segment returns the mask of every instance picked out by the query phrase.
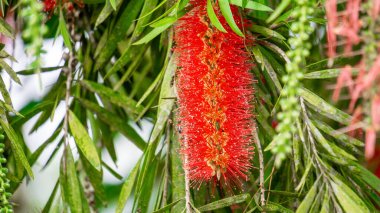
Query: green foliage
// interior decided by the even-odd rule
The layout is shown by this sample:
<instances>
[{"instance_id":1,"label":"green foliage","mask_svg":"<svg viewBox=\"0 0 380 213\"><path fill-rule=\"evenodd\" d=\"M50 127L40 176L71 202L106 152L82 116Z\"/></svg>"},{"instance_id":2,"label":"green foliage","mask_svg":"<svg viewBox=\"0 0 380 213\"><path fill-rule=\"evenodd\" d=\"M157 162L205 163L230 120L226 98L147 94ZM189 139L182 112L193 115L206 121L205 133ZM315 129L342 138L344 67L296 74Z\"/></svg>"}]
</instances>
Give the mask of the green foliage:
<instances>
[{"instance_id":1,"label":"green foliage","mask_svg":"<svg viewBox=\"0 0 380 213\"><path fill-rule=\"evenodd\" d=\"M29 103L17 112L13 108L12 99L1 76L0 123L5 134L0 143L0 192L8 191L0 196L0 206L10 213L9 193L13 193L27 176L34 177L31 168L43 153L48 154L48 160L42 167L48 167L55 156L61 159L59 179L41 212L53 212L57 205L62 211L87 212L116 201L116 212L186 212L185 196L190 196L192 211L197 212L271 212L374 212L379 206L380 180L363 166L363 142L340 131L339 127L348 125L353 118L330 102L330 94L323 89L340 74L340 70L335 67L328 67L326 58L318 50L324 46L326 38L322 32L325 28L324 17L320 3L316 1L220 0L207 0L207 11L211 24L220 31L226 31L216 17L214 8L218 6L231 29L240 36L244 35L232 16L231 9L233 5L239 7L240 14L252 22L244 31L255 39L253 45L246 48L252 55L252 73L257 80L254 101L257 126L255 140L257 146L250 177L239 190L213 184L203 184L187 193L180 149L175 86L177 66L172 50L176 46L173 42L173 25L191 9L188 0L86 0L83 7L74 3L73 11L68 10L66 3L59 1L55 11L48 16L58 24L47 29L64 38L64 44L69 53L63 55L63 66L40 68L41 76L48 72L59 70L59 77L46 94L39 100ZM12 5L19 6L21 16L17 18L27 26L21 30L28 40L32 55L36 57L33 68L39 69L43 34L47 26L40 24L37 32L37 23L41 23L44 16L41 3L35 1L30 5ZM115 141L118 135L122 135L144 153L127 176L122 177L105 162L102 156L107 152L115 165L120 157L116 153ZM35 152L31 152L26 145L21 130L24 124L33 118L37 118L30 132L35 131L55 117L57 107L62 102L66 107L66 112L58 126ZM15 60L0 47L0 66L14 82L21 84L18 75L29 76L35 73L33 69L16 72L3 59ZM119 179L124 179L117 193L113 193L102 183L104 169ZM141 120L150 121L154 126L147 142L135 129L141 127ZM15 38L15 31L4 20L0 19L0 33L11 38ZM335 60L336 65L350 63L358 58L341 57ZM49 154L44 151L57 140L55 149ZM133 202L132 209L124 209L128 200ZM27 19L27 14L35 14L35 18ZM68 143L70 137L74 138L75 144ZM93 192L88 192L88 185L93 188ZM257 157L263 151L263 160ZM264 179L260 189L260 176ZM96 196L96 206L91 196ZM4 10L11 9L4 5Z\"/></svg>"},{"instance_id":2,"label":"green foliage","mask_svg":"<svg viewBox=\"0 0 380 213\"><path fill-rule=\"evenodd\" d=\"M42 62L41 55L43 52L42 48L43 42L43 35L47 33L48 29L43 23L43 19L46 17L43 14L43 3L38 1L30 0L22 0L21 2L22 6L21 15L25 20L25 26L22 32L23 39L29 42L26 49L27 53L31 56L35 57L33 62L29 66L34 69L36 73L39 73L41 68Z\"/></svg>"}]
</instances>

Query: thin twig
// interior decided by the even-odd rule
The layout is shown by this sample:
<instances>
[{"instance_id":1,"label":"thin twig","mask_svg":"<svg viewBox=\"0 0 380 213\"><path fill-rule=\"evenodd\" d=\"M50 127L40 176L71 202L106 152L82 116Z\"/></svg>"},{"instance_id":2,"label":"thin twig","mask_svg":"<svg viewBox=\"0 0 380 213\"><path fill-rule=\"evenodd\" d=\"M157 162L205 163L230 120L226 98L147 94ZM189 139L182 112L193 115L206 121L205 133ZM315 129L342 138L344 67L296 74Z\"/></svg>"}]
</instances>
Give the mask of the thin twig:
<instances>
[{"instance_id":1,"label":"thin twig","mask_svg":"<svg viewBox=\"0 0 380 213\"><path fill-rule=\"evenodd\" d=\"M265 200L265 196L264 177L264 159L261 145L260 140L258 136L257 131L254 131L255 142L257 146L258 153L259 159L259 165L260 169L259 170L260 174L259 177L260 181L261 197L261 205L264 206L266 202Z\"/></svg>"}]
</instances>

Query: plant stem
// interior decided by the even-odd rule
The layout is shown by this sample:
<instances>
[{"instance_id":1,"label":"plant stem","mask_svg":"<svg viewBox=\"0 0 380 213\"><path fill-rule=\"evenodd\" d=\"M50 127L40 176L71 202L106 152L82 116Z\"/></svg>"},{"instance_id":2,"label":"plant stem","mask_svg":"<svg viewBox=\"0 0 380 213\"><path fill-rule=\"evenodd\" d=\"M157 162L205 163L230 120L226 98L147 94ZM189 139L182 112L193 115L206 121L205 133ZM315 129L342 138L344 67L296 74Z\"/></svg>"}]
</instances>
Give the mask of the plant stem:
<instances>
[{"instance_id":1,"label":"plant stem","mask_svg":"<svg viewBox=\"0 0 380 213\"><path fill-rule=\"evenodd\" d=\"M261 196L260 195L261 201L261 205L264 206L266 202L265 198L264 175L264 159L261 144L260 140L256 131L254 131L255 142L257 146L259 160L259 164L260 170L259 168L260 175L259 175Z\"/></svg>"}]
</instances>

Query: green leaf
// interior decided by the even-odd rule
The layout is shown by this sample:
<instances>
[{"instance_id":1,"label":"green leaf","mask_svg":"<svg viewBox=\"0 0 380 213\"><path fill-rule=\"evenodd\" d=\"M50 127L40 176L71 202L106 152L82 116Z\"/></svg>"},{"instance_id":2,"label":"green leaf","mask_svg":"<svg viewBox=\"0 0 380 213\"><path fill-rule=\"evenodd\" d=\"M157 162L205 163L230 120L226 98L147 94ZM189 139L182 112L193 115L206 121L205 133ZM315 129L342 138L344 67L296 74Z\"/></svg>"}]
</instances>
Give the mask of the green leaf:
<instances>
[{"instance_id":1,"label":"green leaf","mask_svg":"<svg viewBox=\"0 0 380 213\"><path fill-rule=\"evenodd\" d=\"M75 140L76 144L81 151L85 157L94 168L99 171L101 170L101 164L99 156L96 148L94 143L88 134L86 130L79 120L72 111L69 111L69 124L71 132Z\"/></svg>"},{"instance_id":2,"label":"green leaf","mask_svg":"<svg viewBox=\"0 0 380 213\"><path fill-rule=\"evenodd\" d=\"M250 199L250 195L248 194L239 194L241 195L237 195L222 199L205 205L197 208L200 211L209 211L218 209L230 206L234 204L236 204L244 202Z\"/></svg>"},{"instance_id":3,"label":"green leaf","mask_svg":"<svg viewBox=\"0 0 380 213\"><path fill-rule=\"evenodd\" d=\"M64 18L63 16L63 12L60 12L59 19L59 26L58 26L60 34L62 35L64 42L65 46L71 51L72 51L72 45L70 36L68 31L66 27L66 23Z\"/></svg>"},{"instance_id":4,"label":"green leaf","mask_svg":"<svg viewBox=\"0 0 380 213\"><path fill-rule=\"evenodd\" d=\"M0 123L2 128L3 128L11 143L10 144L15 157L19 160L25 169L28 174L31 178L34 178L34 176L26 156L25 156L23 148L22 143L18 135L11 126L3 115L0 119Z\"/></svg>"},{"instance_id":5,"label":"green leaf","mask_svg":"<svg viewBox=\"0 0 380 213\"><path fill-rule=\"evenodd\" d=\"M150 10L145 13L142 13L139 18L138 20L144 19L149 16L153 14L151 13L153 13L167 2L167 0L162 0L160 4ZM145 1L148 2L150 1Z\"/></svg>"},{"instance_id":6,"label":"green leaf","mask_svg":"<svg viewBox=\"0 0 380 213\"><path fill-rule=\"evenodd\" d=\"M295 189L297 191L299 191L304 185L308 176L309 176L309 173L312 167L312 163L313 162L309 161L303 174L302 177L297 186Z\"/></svg>"},{"instance_id":7,"label":"green leaf","mask_svg":"<svg viewBox=\"0 0 380 213\"><path fill-rule=\"evenodd\" d=\"M106 170L110 172L114 177L120 180L121 180L124 178L113 169L103 161L102 160L102 164Z\"/></svg>"},{"instance_id":8,"label":"green leaf","mask_svg":"<svg viewBox=\"0 0 380 213\"><path fill-rule=\"evenodd\" d=\"M81 158L83 167L90 182L94 189L96 197L102 202L105 204L107 200L106 193L105 195L105 190L103 186L103 172L101 169L100 171L95 169L86 158ZM80 152L81 155L84 153Z\"/></svg>"},{"instance_id":9,"label":"green leaf","mask_svg":"<svg viewBox=\"0 0 380 213\"><path fill-rule=\"evenodd\" d=\"M308 192L297 209L296 213L308 213L310 209L317 194L317 188L319 184L319 181L317 180L312 187Z\"/></svg>"},{"instance_id":10,"label":"green leaf","mask_svg":"<svg viewBox=\"0 0 380 213\"><path fill-rule=\"evenodd\" d=\"M305 79L324 79L335 78L339 76L342 70L343 69L327 69L325 70L315 71L307 73L304 76ZM352 69L352 73L353 75L357 75L359 72L359 70L357 69Z\"/></svg>"},{"instance_id":11,"label":"green leaf","mask_svg":"<svg viewBox=\"0 0 380 213\"><path fill-rule=\"evenodd\" d=\"M0 59L0 67L1 67L6 71L13 81L14 81L20 85L21 85L21 82L16 73L4 60Z\"/></svg>"},{"instance_id":12,"label":"green leaf","mask_svg":"<svg viewBox=\"0 0 380 213\"><path fill-rule=\"evenodd\" d=\"M359 177L374 189L379 193L380 193L380 179L371 172L359 164L351 161L350 163L349 161L350 166L348 167L351 172L352 170L352 173Z\"/></svg>"},{"instance_id":13,"label":"green leaf","mask_svg":"<svg viewBox=\"0 0 380 213\"><path fill-rule=\"evenodd\" d=\"M264 59L259 47L257 46L253 46L252 48L252 52L256 60L260 65L261 63L261 69L265 68L264 67Z\"/></svg>"},{"instance_id":14,"label":"green leaf","mask_svg":"<svg viewBox=\"0 0 380 213\"><path fill-rule=\"evenodd\" d=\"M263 59L264 67L265 67L264 72L271 78L268 81L269 84L273 84L275 86L276 91L274 91L275 95L277 90L277 92L278 92L282 90L282 87L277 75L277 74L273 68L272 65L273 64L269 62L268 58L264 57L261 59Z\"/></svg>"},{"instance_id":15,"label":"green leaf","mask_svg":"<svg viewBox=\"0 0 380 213\"><path fill-rule=\"evenodd\" d=\"M118 18L113 28L105 31L104 34L108 34L106 42L106 45L97 47L96 52L101 52L97 58L94 68L94 70L99 70L105 66L110 60L113 54L117 47L117 45L121 40L125 38L127 32L130 27L139 14L144 2L145 1L139 0L131 0L122 12Z\"/></svg>"},{"instance_id":16,"label":"green leaf","mask_svg":"<svg viewBox=\"0 0 380 213\"><path fill-rule=\"evenodd\" d=\"M7 89L2 77L1 75L0 78L0 91L6 104L7 104L12 107L12 101Z\"/></svg>"},{"instance_id":17,"label":"green leaf","mask_svg":"<svg viewBox=\"0 0 380 213\"><path fill-rule=\"evenodd\" d=\"M322 134L309 119L305 118L304 118L312 133L315 138L322 146L331 156L336 157L343 158L343 159L356 161L356 158L339 147L333 143L331 143L325 139L325 138Z\"/></svg>"},{"instance_id":18,"label":"green leaf","mask_svg":"<svg viewBox=\"0 0 380 213\"><path fill-rule=\"evenodd\" d=\"M61 161L60 174L61 192L63 193L64 199L69 205L72 213L81 213L82 211L82 205L81 192L80 188L81 186L78 179L76 171L75 163L70 149L69 147L66 147L64 154Z\"/></svg>"},{"instance_id":19,"label":"green leaf","mask_svg":"<svg viewBox=\"0 0 380 213\"><path fill-rule=\"evenodd\" d=\"M131 38L128 43L126 48L122 54L111 68L107 73L104 78L107 78L114 73L120 70L121 69L137 55L142 52L146 49L145 45L139 46L131 46L132 42L133 42L142 34L146 24L150 21L151 15L151 11L154 10L155 5L157 4L157 0L152 0L148 1L145 1L145 2L142 9L140 17L132 34Z\"/></svg>"},{"instance_id":20,"label":"green leaf","mask_svg":"<svg viewBox=\"0 0 380 213\"><path fill-rule=\"evenodd\" d=\"M266 27L261 26L257 25L253 25L249 27L249 30L253 32L258 33L267 38L273 38L282 41L287 39L284 37L279 33L273 30Z\"/></svg>"},{"instance_id":21,"label":"green leaf","mask_svg":"<svg viewBox=\"0 0 380 213\"><path fill-rule=\"evenodd\" d=\"M214 10L213 7L211 0L207 0L207 13L209 17L212 24L213 25L219 30L226 33L227 32L223 26L220 22L216 15Z\"/></svg>"},{"instance_id":22,"label":"green leaf","mask_svg":"<svg viewBox=\"0 0 380 213\"><path fill-rule=\"evenodd\" d=\"M146 91L144 93L138 102L137 105L138 107L152 92L152 91L156 89L157 87L157 85L159 85L161 81L164 76L165 72L165 70L162 70L157 76L156 78Z\"/></svg>"},{"instance_id":23,"label":"green leaf","mask_svg":"<svg viewBox=\"0 0 380 213\"><path fill-rule=\"evenodd\" d=\"M78 99L83 106L89 110L94 112L97 114L98 118L109 125L113 128L119 131L140 149L144 150L146 146L146 143L141 137L126 121L121 119L118 115L114 114L99 106L99 105L84 99Z\"/></svg>"},{"instance_id":24,"label":"green leaf","mask_svg":"<svg viewBox=\"0 0 380 213\"><path fill-rule=\"evenodd\" d=\"M310 91L305 88L301 88L299 91L300 96L306 100L310 105L314 106L317 111L318 109L318 112L322 112L328 117L336 121L346 125L349 125L351 121L351 116L340 110L331 105L314 93Z\"/></svg>"},{"instance_id":25,"label":"green leaf","mask_svg":"<svg viewBox=\"0 0 380 213\"><path fill-rule=\"evenodd\" d=\"M170 162L171 170L172 195L172 199L174 200L178 200L186 196L185 193L186 193L185 186L185 179L183 176L184 172L182 164L182 157L178 150L180 150L180 144L179 139L178 141L179 136L177 131L172 131L170 143L171 143L170 156L171 164ZM172 210L174 212L180 212L185 206L185 201L181 201L179 205L174 206ZM174 117L174 121L176 122L179 120L175 118ZM175 122L174 126L177 126Z\"/></svg>"},{"instance_id":26,"label":"green leaf","mask_svg":"<svg viewBox=\"0 0 380 213\"><path fill-rule=\"evenodd\" d=\"M234 32L238 35L242 37L244 37L243 33L241 31L237 25L235 21L231 10L230 5L228 0L218 0L219 6L222 14L226 20L228 24Z\"/></svg>"},{"instance_id":27,"label":"green leaf","mask_svg":"<svg viewBox=\"0 0 380 213\"><path fill-rule=\"evenodd\" d=\"M273 11L273 9L265 5L254 1L248 0L230 0L230 3L237 6L247 9L250 9L258 11Z\"/></svg>"},{"instance_id":28,"label":"green leaf","mask_svg":"<svg viewBox=\"0 0 380 213\"><path fill-rule=\"evenodd\" d=\"M172 24L176 22L178 19L178 17L172 16L168 16L170 17L166 17L155 22L149 25L150 27L155 28L164 26L168 24Z\"/></svg>"},{"instance_id":29,"label":"green leaf","mask_svg":"<svg viewBox=\"0 0 380 213\"><path fill-rule=\"evenodd\" d=\"M27 70L22 70L17 72L18 75L32 75L36 74L35 69L25 69ZM58 66L54 67L48 67L40 68L41 72L48 72L57 70L62 68L65 66Z\"/></svg>"},{"instance_id":30,"label":"green leaf","mask_svg":"<svg viewBox=\"0 0 380 213\"><path fill-rule=\"evenodd\" d=\"M159 135L164 128L167 120L171 112L174 105L176 95L174 91L174 85L172 85L172 80L174 76L176 68L177 68L176 61L176 57L174 54L170 60L164 75L163 81L161 85L161 91L160 93L157 114L157 120L152 131L149 141L150 143L156 140Z\"/></svg>"},{"instance_id":31,"label":"green leaf","mask_svg":"<svg viewBox=\"0 0 380 213\"><path fill-rule=\"evenodd\" d=\"M359 212L363 213L367 212L369 213L370 211L368 208L359 196L350 188L344 183L335 176L332 176L332 180L333 179L330 183L330 184L339 203L346 212Z\"/></svg>"},{"instance_id":32,"label":"green leaf","mask_svg":"<svg viewBox=\"0 0 380 213\"><path fill-rule=\"evenodd\" d=\"M180 199L179 199L165 206L160 209L153 212L153 213L157 213L166 212L168 210L169 210L178 203L184 199L184 198Z\"/></svg>"},{"instance_id":33,"label":"green leaf","mask_svg":"<svg viewBox=\"0 0 380 213\"><path fill-rule=\"evenodd\" d=\"M275 10L266 21L267 23L271 23L273 21L279 16L280 16L282 12L286 9L291 2L291 0L283 0L277 7Z\"/></svg>"},{"instance_id":34,"label":"green leaf","mask_svg":"<svg viewBox=\"0 0 380 213\"><path fill-rule=\"evenodd\" d=\"M277 203L273 202L267 202L269 203L261 207L264 211L273 212L287 213L291 213L295 212Z\"/></svg>"},{"instance_id":35,"label":"green leaf","mask_svg":"<svg viewBox=\"0 0 380 213\"><path fill-rule=\"evenodd\" d=\"M327 191L326 189L325 194L323 198L323 202L321 206L321 210L320 213L327 213L331 212L330 207L330 197L328 189Z\"/></svg>"},{"instance_id":36,"label":"green leaf","mask_svg":"<svg viewBox=\"0 0 380 213\"><path fill-rule=\"evenodd\" d=\"M141 113L143 109L144 108L140 106L136 106L137 102L131 98L109 88L98 83L85 80L84 80L80 82L84 87L91 91L96 93L103 97L107 98L110 102L115 104L120 107L121 107L126 110L127 113L132 117Z\"/></svg>"},{"instance_id":37,"label":"green leaf","mask_svg":"<svg viewBox=\"0 0 380 213\"><path fill-rule=\"evenodd\" d=\"M335 130L331 127L323 122L315 119L313 122L319 129L333 137L345 143L350 144L357 146L363 147L364 145L365 144L361 141L355 138L349 136L345 134Z\"/></svg>"},{"instance_id":38,"label":"green leaf","mask_svg":"<svg viewBox=\"0 0 380 213\"><path fill-rule=\"evenodd\" d=\"M117 10L117 5L116 0L107 0L115 11Z\"/></svg>"},{"instance_id":39,"label":"green leaf","mask_svg":"<svg viewBox=\"0 0 380 213\"><path fill-rule=\"evenodd\" d=\"M129 197L130 196L135 185L135 183L134 185L136 179L140 164L140 160L139 160L131 172L128 177L125 181L122 187L119 198L117 203L116 212L117 213L122 213L126 203Z\"/></svg>"},{"instance_id":40,"label":"green leaf","mask_svg":"<svg viewBox=\"0 0 380 213\"><path fill-rule=\"evenodd\" d=\"M15 35L13 34L15 34L13 28L2 18L0 18L0 33L12 39L15 39Z\"/></svg>"},{"instance_id":41,"label":"green leaf","mask_svg":"<svg viewBox=\"0 0 380 213\"><path fill-rule=\"evenodd\" d=\"M49 198L42 211L42 213L49 213L51 212L51 208L53 204L55 197L59 187L59 181L58 179Z\"/></svg>"},{"instance_id":42,"label":"green leaf","mask_svg":"<svg viewBox=\"0 0 380 213\"><path fill-rule=\"evenodd\" d=\"M152 30L145 36L136 42L132 44L134 45L139 45L147 43L154 39L156 37L171 26L174 22L163 25L164 26L158 27L157 27Z\"/></svg>"},{"instance_id":43,"label":"green leaf","mask_svg":"<svg viewBox=\"0 0 380 213\"><path fill-rule=\"evenodd\" d=\"M115 9L113 6L110 2L111 0L110 1L106 1L106 3L99 15L96 21L95 26L96 27L105 21L114 10L117 10L123 1L124 0L113 0L111 1L115 2Z\"/></svg>"}]
</instances>

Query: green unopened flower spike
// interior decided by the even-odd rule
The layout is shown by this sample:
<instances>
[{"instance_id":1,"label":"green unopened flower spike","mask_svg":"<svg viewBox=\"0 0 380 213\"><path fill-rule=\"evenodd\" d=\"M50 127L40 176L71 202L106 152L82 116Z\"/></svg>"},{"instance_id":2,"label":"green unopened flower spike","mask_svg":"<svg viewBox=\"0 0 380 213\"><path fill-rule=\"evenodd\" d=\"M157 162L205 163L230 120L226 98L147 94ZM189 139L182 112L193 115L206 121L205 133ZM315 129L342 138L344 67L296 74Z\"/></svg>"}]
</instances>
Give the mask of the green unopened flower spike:
<instances>
[{"instance_id":1,"label":"green unopened flower spike","mask_svg":"<svg viewBox=\"0 0 380 213\"><path fill-rule=\"evenodd\" d=\"M43 52L43 35L47 33L48 29L43 23L45 16L44 11L43 13L44 6L42 2L34 0L22 0L23 5L21 15L25 20L25 27L22 33L23 39L29 42L26 47L27 54L33 57L33 61L30 65L31 69L35 69L35 73L40 73L41 69L42 60L41 59L41 55Z\"/></svg>"},{"instance_id":2,"label":"green unopened flower spike","mask_svg":"<svg viewBox=\"0 0 380 213\"><path fill-rule=\"evenodd\" d=\"M10 202L11 193L7 192L10 186L9 180L7 178L7 174L8 170L9 169L5 168L6 163L6 159L3 155L3 154L5 147L3 143L3 136L0 132L0 213L9 213L13 212L12 206Z\"/></svg>"},{"instance_id":3,"label":"green unopened flower spike","mask_svg":"<svg viewBox=\"0 0 380 213\"><path fill-rule=\"evenodd\" d=\"M298 5L293 12L293 16L295 20L291 25L290 29L295 36L289 39L289 43L292 49L286 53L290 60L290 62L286 65L287 75L283 76L282 81L284 83L284 87L281 93L281 99L279 103L281 108L281 112L278 115L279 124L276 129L278 133L274 138L271 150L276 156L275 164L278 168L281 164L281 163L291 151L292 143L291 145L292 137L296 130L295 123L299 116L300 110L298 102L298 96L301 85L300 81L303 79L303 72L305 64L305 58L309 56L310 52L311 44L308 42L310 33L312 33L313 29L310 25L307 19L314 11L313 6L313 1L301 0L295 1Z\"/></svg>"}]
</instances>

